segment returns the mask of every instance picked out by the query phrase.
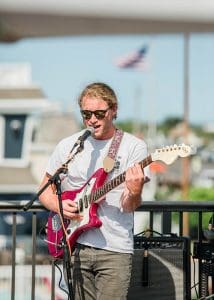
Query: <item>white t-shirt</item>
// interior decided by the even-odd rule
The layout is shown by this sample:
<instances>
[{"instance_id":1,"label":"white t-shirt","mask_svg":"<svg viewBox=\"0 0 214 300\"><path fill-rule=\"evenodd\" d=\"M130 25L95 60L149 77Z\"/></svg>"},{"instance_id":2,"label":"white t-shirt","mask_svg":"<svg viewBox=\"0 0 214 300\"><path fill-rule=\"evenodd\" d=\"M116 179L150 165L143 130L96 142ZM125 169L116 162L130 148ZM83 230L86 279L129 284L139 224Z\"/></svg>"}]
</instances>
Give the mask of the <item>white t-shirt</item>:
<instances>
[{"instance_id":1,"label":"white t-shirt","mask_svg":"<svg viewBox=\"0 0 214 300\"><path fill-rule=\"evenodd\" d=\"M98 218L102 221L102 226L98 228L91 228L80 235L77 241L79 243L116 252L129 253L133 253L133 213L129 213L123 212L120 204L120 200L124 187L124 182L106 194L105 199L99 203L99 207L97 211ZM107 140L97 140L90 136L84 143L84 150L75 156L74 160L69 163L67 176L62 179L62 191L70 190L74 191L82 187L94 173L94 172L103 167L103 160L107 155L111 144L112 138ZM124 132L122 140L115 159L115 166L112 172L108 174L107 181L126 171L131 166L136 162L140 162L147 157L147 146L144 141L128 133ZM60 166L66 162L70 151L78 138L83 132L80 132L62 140L56 147L49 161L46 172L53 175ZM145 175L148 175L146 167L145 169Z\"/></svg>"}]
</instances>

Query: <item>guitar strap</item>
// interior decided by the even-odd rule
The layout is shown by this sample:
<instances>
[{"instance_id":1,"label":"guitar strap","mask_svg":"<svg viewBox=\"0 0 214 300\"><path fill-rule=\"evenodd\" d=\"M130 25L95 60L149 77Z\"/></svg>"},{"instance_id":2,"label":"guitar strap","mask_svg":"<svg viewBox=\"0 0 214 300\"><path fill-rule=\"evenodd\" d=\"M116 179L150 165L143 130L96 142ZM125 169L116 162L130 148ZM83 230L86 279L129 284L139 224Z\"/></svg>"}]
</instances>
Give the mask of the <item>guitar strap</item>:
<instances>
[{"instance_id":1,"label":"guitar strap","mask_svg":"<svg viewBox=\"0 0 214 300\"><path fill-rule=\"evenodd\" d=\"M115 163L115 158L120 145L120 143L122 139L123 135L123 131L119 129L116 129L114 136L109 149L107 157L105 157L103 163L103 167L106 173L108 173L112 171L114 167Z\"/></svg>"}]
</instances>

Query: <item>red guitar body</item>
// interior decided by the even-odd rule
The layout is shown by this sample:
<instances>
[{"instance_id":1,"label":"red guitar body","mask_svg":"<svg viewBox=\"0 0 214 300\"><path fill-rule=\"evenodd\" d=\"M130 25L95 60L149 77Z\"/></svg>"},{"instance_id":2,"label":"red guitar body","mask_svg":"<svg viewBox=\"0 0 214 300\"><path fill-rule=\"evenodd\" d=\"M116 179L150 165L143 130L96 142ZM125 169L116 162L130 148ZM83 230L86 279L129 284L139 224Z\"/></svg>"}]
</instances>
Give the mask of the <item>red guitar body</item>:
<instances>
[{"instance_id":1,"label":"red guitar body","mask_svg":"<svg viewBox=\"0 0 214 300\"><path fill-rule=\"evenodd\" d=\"M66 230L67 239L69 242L72 251L77 240L81 233L91 228L96 227L101 227L102 223L97 216L98 204L93 202L85 201L85 197L90 194L94 192L98 188L103 185L106 178L108 174L102 169L98 169L89 179L83 187L77 190L73 191L66 191L62 193L62 200L69 199L77 202L80 212L83 216L83 220L79 221L67 219L64 222L64 226ZM63 248L63 229L60 217L57 213L51 212L48 218L47 229L48 250L51 255L56 258L62 258L64 249Z\"/></svg>"}]
</instances>

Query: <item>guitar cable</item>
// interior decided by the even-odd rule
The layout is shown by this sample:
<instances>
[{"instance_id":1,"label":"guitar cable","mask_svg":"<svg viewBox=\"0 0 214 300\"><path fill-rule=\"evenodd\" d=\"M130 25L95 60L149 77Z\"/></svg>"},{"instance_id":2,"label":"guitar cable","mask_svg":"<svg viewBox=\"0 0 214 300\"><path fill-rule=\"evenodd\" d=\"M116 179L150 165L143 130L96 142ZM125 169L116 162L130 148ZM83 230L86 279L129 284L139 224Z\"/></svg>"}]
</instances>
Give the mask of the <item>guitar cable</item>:
<instances>
[{"instance_id":1,"label":"guitar cable","mask_svg":"<svg viewBox=\"0 0 214 300\"><path fill-rule=\"evenodd\" d=\"M58 282L58 286L62 291L66 293L67 296L69 296L69 294L67 290L61 286L63 275L62 271L58 264L58 260L55 260L54 263L54 265L58 270L60 274L60 277Z\"/></svg>"},{"instance_id":2,"label":"guitar cable","mask_svg":"<svg viewBox=\"0 0 214 300\"><path fill-rule=\"evenodd\" d=\"M58 205L59 212L58 215L59 215L62 227L62 229L64 233L66 238L66 242L69 250L69 255L72 256L72 253L69 241L69 238L64 224L63 217L60 212L59 206L59 202Z\"/></svg>"}]
</instances>

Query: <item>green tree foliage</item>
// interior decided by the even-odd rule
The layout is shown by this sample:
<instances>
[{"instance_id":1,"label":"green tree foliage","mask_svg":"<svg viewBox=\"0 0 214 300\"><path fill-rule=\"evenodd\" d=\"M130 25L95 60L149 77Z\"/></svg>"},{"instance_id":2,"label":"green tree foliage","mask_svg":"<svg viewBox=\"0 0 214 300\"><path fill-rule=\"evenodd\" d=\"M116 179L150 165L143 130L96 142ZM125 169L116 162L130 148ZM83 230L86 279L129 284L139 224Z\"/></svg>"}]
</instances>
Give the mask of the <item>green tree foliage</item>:
<instances>
[{"instance_id":1,"label":"green tree foliage","mask_svg":"<svg viewBox=\"0 0 214 300\"><path fill-rule=\"evenodd\" d=\"M201 188L192 187L189 192L189 199L191 199L193 201L214 201L214 187L212 188L207 188L199 187ZM196 230L198 223L198 214L196 213L190 213L190 217L189 219L190 223L190 227ZM203 213L202 218L202 223L203 229L207 229L207 227L209 223L210 218L212 217L212 213Z\"/></svg>"},{"instance_id":2,"label":"green tree foliage","mask_svg":"<svg viewBox=\"0 0 214 300\"><path fill-rule=\"evenodd\" d=\"M133 133L133 132L135 128L134 128L135 126L134 121L130 120L125 121L117 122L116 121L116 126L124 131L131 133ZM141 122L140 121L139 128L140 132L146 132L147 128L147 125Z\"/></svg>"},{"instance_id":3,"label":"green tree foliage","mask_svg":"<svg viewBox=\"0 0 214 300\"><path fill-rule=\"evenodd\" d=\"M175 126L183 121L182 118L176 117L169 117L167 118L158 126L160 130L162 130L165 134L171 129L175 127Z\"/></svg>"},{"instance_id":4,"label":"green tree foliage","mask_svg":"<svg viewBox=\"0 0 214 300\"><path fill-rule=\"evenodd\" d=\"M116 126L124 131L129 132L129 133L133 132L133 123L130 119L129 121L120 122L116 122Z\"/></svg>"},{"instance_id":5,"label":"green tree foliage","mask_svg":"<svg viewBox=\"0 0 214 300\"><path fill-rule=\"evenodd\" d=\"M214 201L214 187L212 188L207 188L199 187L201 188L192 187L189 192L189 197L191 200L198 201Z\"/></svg>"}]
</instances>

